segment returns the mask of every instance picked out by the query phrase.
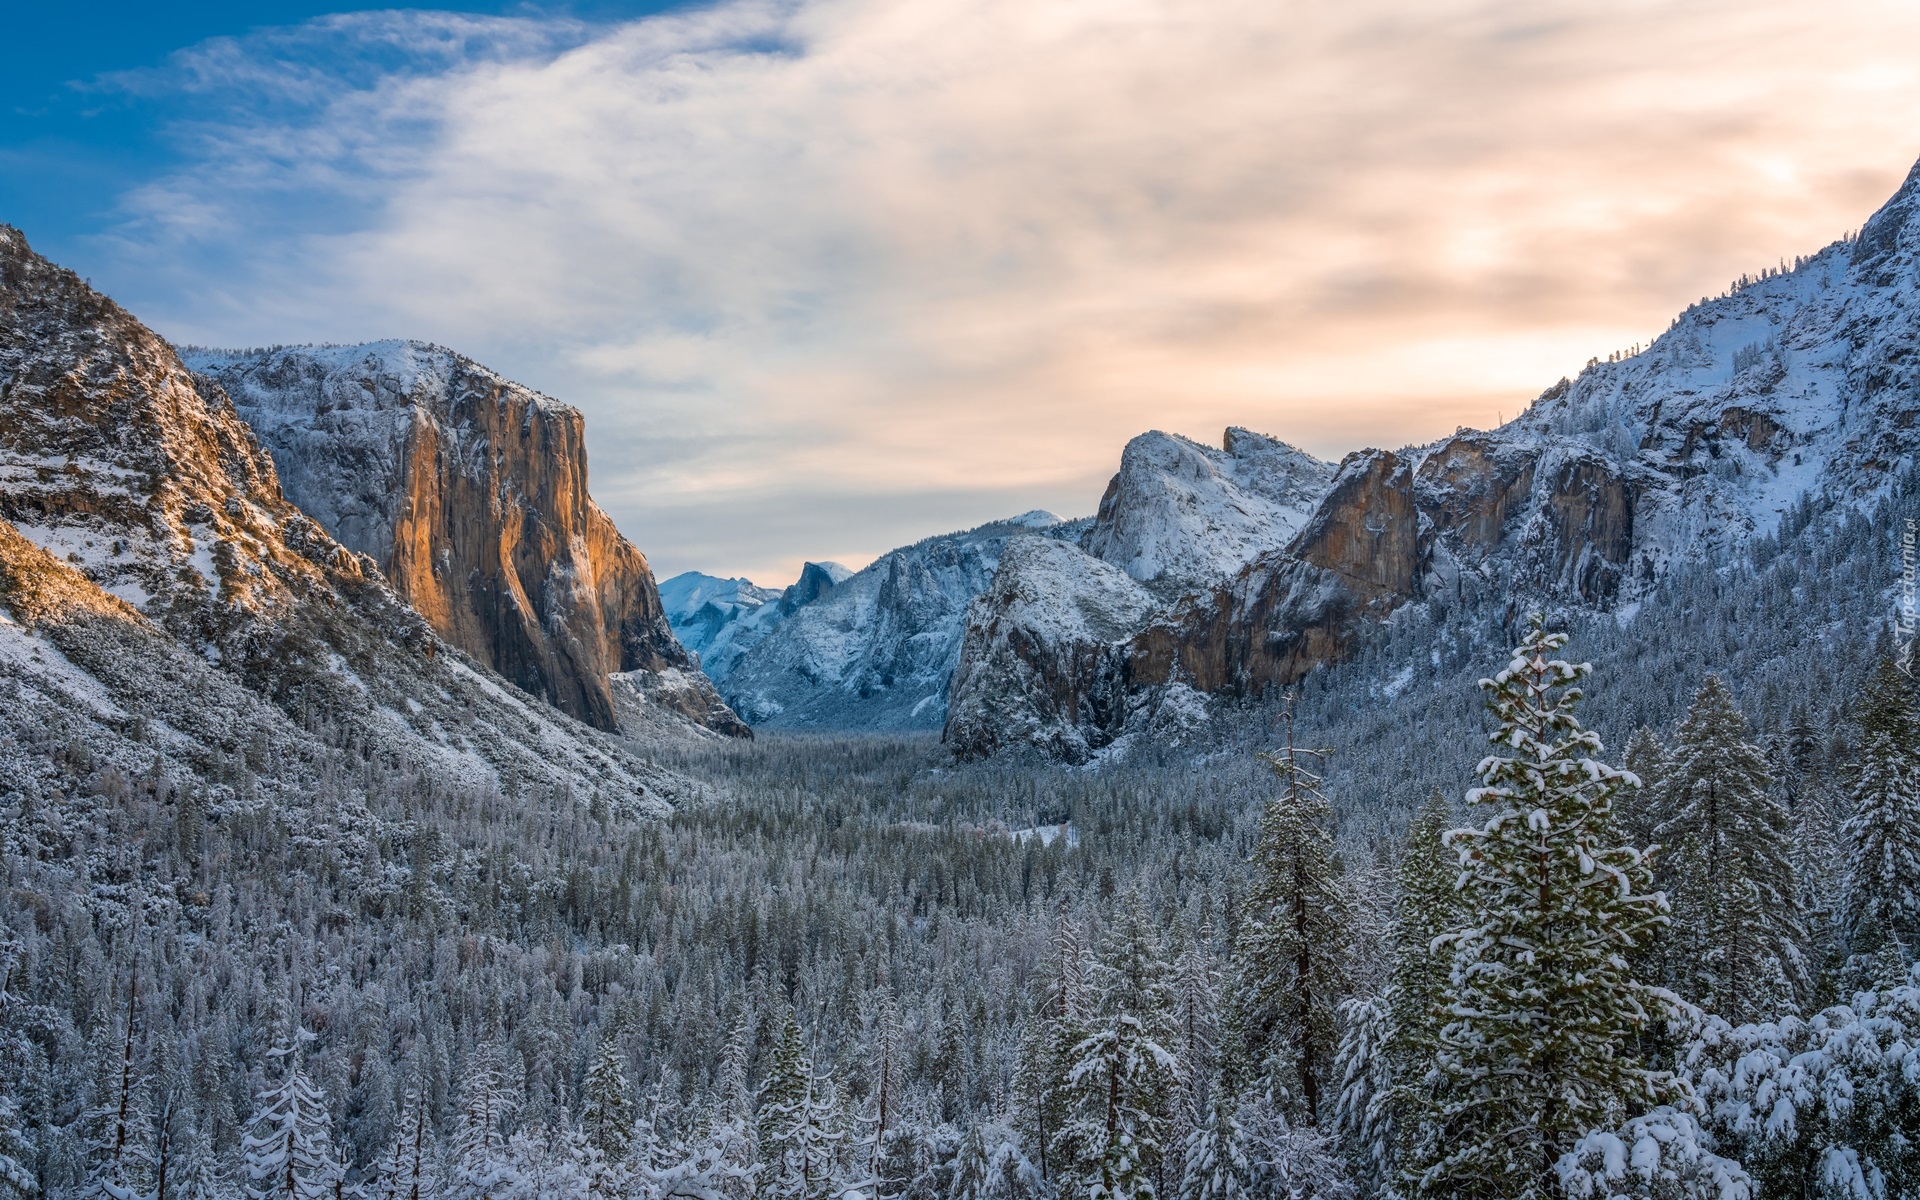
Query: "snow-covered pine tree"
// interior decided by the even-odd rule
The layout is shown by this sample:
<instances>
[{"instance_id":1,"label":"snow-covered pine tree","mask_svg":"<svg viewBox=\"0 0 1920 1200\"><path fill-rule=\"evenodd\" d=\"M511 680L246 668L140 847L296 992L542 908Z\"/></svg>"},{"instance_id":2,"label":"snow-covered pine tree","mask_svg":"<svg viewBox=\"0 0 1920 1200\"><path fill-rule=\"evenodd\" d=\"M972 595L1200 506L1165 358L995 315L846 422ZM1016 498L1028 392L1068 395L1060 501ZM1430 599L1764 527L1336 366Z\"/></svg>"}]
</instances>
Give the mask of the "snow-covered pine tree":
<instances>
[{"instance_id":1,"label":"snow-covered pine tree","mask_svg":"<svg viewBox=\"0 0 1920 1200\"><path fill-rule=\"evenodd\" d=\"M896 1120L900 1104L899 1085L903 1073L900 1058L902 1035L899 1009L891 988L883 983L874 1002L870 1051L869 1055L871 1111L865 1122L871 1129L863 1138L863 1160L871 1172L877 1175L880 1153L888 1131Z\"/></svg>"},{"instance_id":2,"label":"snow-covered pine tree","mask_svg":"<svg viewBox=\"0 0 1920 1200\"><path fill-rule=\"evenodd\" d=\"M1244 1137L1236 1116L1233 1102L1222 1087L1214 1087L1204 1117L1188 1135L1182 1150L1183 1170L1176 1200L1245 1200L1252 1195L1252 1171L1244 1152Z\"/></svg>"},{"instance_id":3,"label":"snow-covered pine tree","mask_svg":"<svg viewBox=\"0 0 1920 1200\"><path fill-rule=\"evenodd\" d=\"M437 1145L421 1089L416 1085L408 1090L401 1117L393 1142L378 1164L374 1193L378 1200L433 1200L440 1195L435 1167Z\"/></svg>"},{"instance_id":4,"label":"snow-covered pine tree","mask_svg":"<svg viewBox=\"0 0 1920 1200\"><path fill-rule=\"evenodd\" d=\"M1296 744L1290 695L1283 711L1285 742L1280 750L1265 756L1282 785L1267 801L1253 858L1255 873L1235 950L1236 972L1235 1018L1237 1039L1254 1075L1234 1091L1270 1091L1282 1096L1292 1112L1310 1126L1320 1120L1323 1097L1331 1097L1337 1045L1336 1007L1346 989L1347 897L1335 863L1326 798L1306 760L1326 753Z\"/></svg>"},{"instance_id":5,"label":"snow-covered pine tree","mask_svg":"<svg viewBox=\"0 0 1920 1200\"><path fill-rule=\"evenodd\" d=\"M1094 1200L1152 1200L1156 1193L1154 1174L1163 1150L1155 1105L1177 1088L1180 1070L1176 1057L1151 1038L1138 1016L1116 1010L1097 1021L1092 1034L1075 1047L1075 1060L1065 1080L1074 1101L1070 1115L1054 1139L1055 1158L1063 1164L1073 1164L1073 1174L1062 1181L1072 1194Z\"/></svg>"},{"instance_id":6,"label":"snow-covered pine tree","mask_svg":"<svg viewBox=\"0 0 1920 1200\"><path fill-rule=\"evenodd\" d=\"M582 1093L581 1131L609 1163L620 1163L629 1148L635 1114L635 1109L618 1039L613 1029L607 1029L602 1035L587 1074Z\"/></svg>"},{"instance_id":7,"label":"snow-covered pine tree","mask_svg":"<svg viewBox=\"0 0 1920 1200\"><path fill-rule=\"evenodd\" d=\"M443 1195L449 1200L509 1200L518 1186L507 1152L506 1125L515 1107L514 1099L505 1082L495 1047L482 1045L471 1053L458 1090L460 1105L455 1122ZM596 1119L593 1075L590 1071L588 1089L588 1120Z\"/></svg>"},{"instance_id":8,"label":"snow-covered pine tree","mask_svg":"<svg viewBox=\"0 0 1920 1200\"><path fill-rule=\"evenodd\" d=\"M1054 1145L1072 1110L1072 1093L1065 1080L1075 1061L1073 1050L1087 1037L1091 1015L1083 973L1082 948L1067 902L1063 896L1056 915L1053 955L1056 970L1043 998L1023 1029L1014 1086L1020 1124L1033 1140L1042 1177L1048 1181L1075 1176L1079 1164L1060 1161Z\"/></svg>"},{"instance_id":9,"label":"snow-covered pine tree","mask_svg":"<svg viewBox=\"0 0 1920 1200\"><path fill-rule=\"evenodd\" d=\"M1220 968L1213 949L1216 934L1211 919L1204 919L1175 965L1175 1019L1178 1030L1179 1054L1184 1066L1189 1107L1196 1120L1209 1109L1209 1092L1216 1070L1221 979Z\"/></svg>"},{"instance_id":10,"label":"snow-covered pine tree","mask_svg":"<svg viewBox=\"0 0 1920 1200\"><path fill-rule=\"evenodd\" d=\"M16 1091L34 1052L31 1044L13 1029L14 1012L19 1002L12 989L26 948L20 940L0 934L0 1200L22 1200L40 1191L34 1168L37 1147L23 1120Z\"/></svg>"},{"instance_id":11,"label":"snow-covered pine tree","mask_svg":"<svg viewBox=\"0 0 1920 1200\"><path fill-rule=\"evenodd\" d=\"M1682 996L1738 1024L1790 1011L1811 992L1805 957L1806 932L1800 918L1792 864L1791 817L1772 789L1773 781L1761 748L1748 740L1748 726L1718 675L1708 675L1698 690L1669 753L1659 786L1665 819L1654 831L1672 910L1672 924L1664 934L1676 952L1667 957L1673 975L1665 982Z\"/></svg>"},{"instance_id":12,"label":"snow-covered pine tree","mask_svg":"<svg viewBox=\"0 0 1920 1200\"><path fill-rule=\"evenodd\" d=\"M1629 736L1624 753L1624 767L1641 781L1641 788L1624 790L1616 801L1615 822L1619 837L1630 845L1645 847L1655 844L1655 830L1673 814L1662 807L1661 801L1665 794L1661 786L1667 771L1669 751L1651 726L1641 725Z\"/></svg>"},{"instance_id":13,"label":"snow-covered pine tree","mask_svg":"<svg viewBox=\"0 0 1920 1200\"><path fill-rule=\"evenodd\" d=\"M1920 950L1920 752L1915 749L1920 726L1910 683L1890 661L1882 662L1867 689L1859 718L1863 735L1852 793L1852 811L1842 829L1845 854L1844 926L1855 977L1861 982L1874 982L1873 976L1899 976ZM1875 959L1886 965L1875 969Z\"/></svg>"},{"instance_id":14,"label":"snow-covered pine tree","mask_svg":"<svg viewBox=\"0 0 1920 1200\"><path fill-rule=\"evenodd\" d=\"M991 1148L987 1143L984 1123L975 1123L965 1132L954 1160L952 1184L947 1200L996 1200L999 1181L992 1161Z\"/></svg>"},{"instance_id":15,"label":"snow-covered pine tree","mask_svg":"<svg viewBox=\"0 0 1920 1200\"><path fill-rule=\"evenodd\" d=\"M821 1200L831 1192L835 1157L845 1133L834 1127L835 1097L830 1076L816 1074L811 1057L806 1052L796 1016L788 1010L768 1079L760 1098L760 1145L766 1168L763 1178L763 1194L770 1200Z\"/></svg>"},{"instance_id":16,"label":"snow-covered pine tree","mask_svg":"<svg viewBox=\"0 0 1920 1200\"><path fill-rule=\"evenodd\" d=\"M139 974L137 950L130 964L124 998L112 1036L101 1040L94 1084L94 1103L81 1117L87 1132L88 1176L81 1195L91 1200L142 1200L153 1182L153 1118L147 1107L147 1088L136 1059L135 1016Z\"/></svg>"},{"instance_id":17,"label":"snow-covered pine tree","mask_svg":"<svg viewBox=\"0 0 1920 1200\"><path fill-rule=\"evenodd\" d=\"M298 1030L285 1042L268 1053L284 1073L279 1081L261 1092L242 1141L242 1175L248 1200L318 1200L332 1196L344 1172L336 1158L325 1094L303 1069L297 1045L310 1035Z\"/></svg>"},{"instance_id":18,"label":"snow-covered pine tree","mask_svg":"<svg viewBox=\"0 0 1920 1200\"><path fill-rule=\"evenodd\" d=\"M0 1091L0 1200L14 1200L35 1195L38 1191L37 1182L29 1165L33 1159L35 1148L22 1123L16 1100Z\"/></svg>"},{"instance_id":19,"label":"snow-covered pine tree","mask_svg":"<svg viewBox=\"0 0 1920 1200\"><path fill-rule=\"evenodd\" d=\"M1451 954L1434 948L1433 941L1458 926L1458 867L1441 842L1452 823L1451 806L1437 790L1413 817L1398 867L1393 966L1387 987L1379 997L1349 1000L1343 1007L1343 1027L1339 1061L1341 1084L1339 1115L1342 1133L1363 1168L1363 1181L1372 1192L1391 1196L1412 1135L1419 1127L1425 1090L1422 1082L1431 1065L1449 1000Z\"/></svg>"},{"instance_id":20,"label":"snow-covered pine tree","mask_svg":"<svg viewBox=\"0 0 1920 1200\"><path fill-rule=\"evenodd\" d=\"M1554 1164L1583 1134L1659 1104L1674 1087L1669 1077L1644 1067L1632 1054L1634 1040L1665 995L1633 979L1625 956L1665 917L1665 898L1649 891L1650 873L1638 850L1610 844L1612 796L1631 777L1595 759L1602 746L1577 720L1578 682L1592 670L1555 657L1567 639L1534 613L1527 636L1500 674L1481 683L1497 726L1489 741L1501 750L1480 763L1482 786L1467 793L1468 804L1492 810L1483 827L1450 830L1444 840L1459 856L1468 925L1441 939L1453 955L1449 1020L1439 1035L1431 1112L1416 1152L1412 1184L1425 1194L1467 1200L1542 1200L1557 1193Z\"/></svg>"}]
</instances>

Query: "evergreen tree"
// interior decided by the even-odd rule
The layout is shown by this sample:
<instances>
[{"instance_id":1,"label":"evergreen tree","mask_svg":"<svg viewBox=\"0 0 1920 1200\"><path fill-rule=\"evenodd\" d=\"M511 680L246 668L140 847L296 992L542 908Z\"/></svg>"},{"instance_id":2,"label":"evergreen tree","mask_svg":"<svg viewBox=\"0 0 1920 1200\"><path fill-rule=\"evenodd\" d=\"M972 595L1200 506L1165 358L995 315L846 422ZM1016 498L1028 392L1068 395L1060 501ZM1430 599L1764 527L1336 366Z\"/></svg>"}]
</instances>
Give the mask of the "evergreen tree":
<instances>
[{"instance_id":1,"label":"evergreen tree","mask_svg":"<svg viewBox=\"0 0 1920 1200\"><path fill-rule=\"evenodd\" d=\"M515 1108L493 1048L484 1046L473 1051L459 1087L460 1107L454 1126L449 1167L444 1192L449 1200L506 1200L517 1188L507 1152L506 1124ZM590 1129L599 1132L597 1122L603 1114L594 1111L594 1082L590 1071L588 1088ZM415 1117L416 1128L424 1118ZM611 1043L611 1039L603 1039L603 1047ZM616 1113L606 1119L617 1119Z\"/></svg>"},{"instance_id":2,"label":"evergreen tree","mask_svg":"<svg viewBox=\"0 0 1920 1200\"><path fill-rule=\"evenodd\" d=\"M95 1103L82 1117L88 1131L88 1179L82 1195L110 1200L141 1200L153 1180L153 1118L146 1105L146 1083L136 1064L134 1012L138 983L138 960L136 955L129 975L116 1035L102 1041L95 1077Z\"/></svg>"},{"instance_id":3,"label":"evergreen tree","mask_svg":"<svg viewBox=\"0 0 1920 1200\"><path fill-rule=\"evenodd\" d=\"M1320 777L1306 767L1306 759L1325 753L1295 745L1290 697L1284 716L1287 741L1281 751L1265 757L1283 785L1267 802L1253 859L1255 876L1236 953L1238 976L1236 1018L1241 1049L1270 1089L1280 1092L1308 1125L1319 1120L1322 1097L1330 1093L1337 1046L1336 1007L1346 986L1347 897L1335 865L1326 798L1320 793Z\"/></svg>"},{"instance_id":4,"label":"evergreen tree","mask_svg":"<svg viewBox=\"0 0 1920 1200\"><path fill-rule=\"evenodd\" d=\"M394 1140L377 1167L376 1194L380 1200L433 1200L440 1195L434 1169L435 1139L421 1091L417 1086L409 1090Z\"/></svg>"},{"instance_id":5,"label":"evergreen tree","mask_svg":"<svg viewBox=\"0 0 1920 1200\"><path fill-rule=\"evenodd\" d=\"M1445 839L1460 858L1468 925L1441 939L1453 952L1450 1019L1439 1035L1432 1119L1422 1134L1414 1183L1428 1195L1496 1200L1539 1200L1556 1193L1553 1166L1582 1133L1659 1103L1672 1082L1633 1059L1632 1045L1659 994L1632 978L1625 956L1664 918L1664 897L1646 893L1651 877L1639 851L1609 844L1611 799L1627 777L1593 757L1602 750L1598 737L1581 727L1574 712L1589 665L1572 665L1554 656L1567 640L1534 613L1528 635L1503 672L1481 683L1497 726L1489 740L1500 750L1480 763L1482 786L1467 793L1468 805L1492 810L1483 827L1450 830Z\"/></svg>"},{"instance_id":6,"label":"evergreen tree","mask_svg":"<svg viewBox=\"0 0 1920 1200\"><path fill-rule=\"evenodd\" d=\"M325 1095L303 1069L294 1045L306 1035L296 1032L293 1038L269 1053L283 1068L281 1080L261 1093L242 1142L242 1173L248 1200L320 1200L333 1195L344 1174L335 1156Z\"/></svg>"},{"instance_id":7,"label":"evergreen tree","mask_svg":"<svg viewBox=\"0 0 1920 1200\"><path fill-rule=\"evenodd\" d=\"M1861 713L1862 743L1852 794L1852 812L1842 829L1845 846L1845 930L1850 954L1862 965L1880 957L1891 965L1878 973L1897 979L1920 948L1920 752L1916 752L1916 714L1910 684L1890 662L1883 662L1867 691Z\"/></svg>"},{"instance_id":8,"label":"evergreen tree","mask_svg":"<svg viewBox=\"0 0 1920 1200\"><path fill-rule=\"evenodd\" d=\"M1215 1087L1203 1121L1190 1132L1183 1147L1183 1170L1177 1200L1246 1200L1253 1195L1253 1173L1244 1153L1244 1138L1231 1101L1223 1088Z\"/></svg>"},{"instance_id":9,"label":"evergreen tree","mask_svg":"<svg viewBox=\"0 0 1920 1200\"><path fill-rule=\"evenodd\" d=\"M1626 844L1645 847L1655 844L1657 829L1673 815L1660 803L1667 793L1661 786L1668 770L1669 752L1651 727L1642 725L1629 738L1624 753L1624 765L1627 771L1641 781L1641 787L1624 790L1616 801L1615 821L1619 836Z\"/></svg>"},{"instance_id":10,"label":"evergreen tree","mask_svg":"<svg viewBox=\"0 0 1920 1200\"><path fill-rule=\"evenodd\" d=\"M1660 784L1662 810L1670 814L1656 830L1674 918L1667 934L1675 950L1669 984L1687 998L1737 1024L1790 1009L1809 990L1804 958L1806 934L1800 920L1792 864L1791 816L1772 791L1772 778L1761 749L1747 739L1747 725L1720 677L1709 674L1697 692L1667 760Z\"/></svg>"},{"instance_id":11,"label":"evergreen tree","mask_svg":"<svg viewBox=\"0 0 1920 1200\"><path fill-rule=\"evenodd\" d=\"M804 1048L796 1016L788 1010L768 1080L760 1096L760 1144L767 1167L762 1189L768 1200L820 1200L830 1192L836 1148L845 1135L834 1127L835 1099L830 1077L816 1074L812 1060Z\"/></svg>"},{"instance_id":12,"label":"evergreen tree","mask_svg":"<svg viewBox=\"0 0 1920 1200\"><path fill-rule=\"evenodd\" d=\"M617 1164L624 1158L629 1147L635 1115L634 1105L615 1031L609 1028L602 1036L586 1078L583 1091L582 1130L589 1142L607 1162Z\"/></svg>"},{"instance_id":13,"label":"evergreen tree","mask_svg":"<svg viewBox=\"0 0 1920 1200\"><path fill-rule=\"evenodd\" d=\"M1151 1200L1156 1193L1154 1175L1162 1150L1160 1123L1155 1112L1159 1100L1177 1087L1180 1066L1174 1056L1150 1037L1139 1018L1122 1010L1100 1020L1093 1033L1075 1047L1075 1060L1065 1079L1074 1103L1069 1117L1055 1137L1055 1155L1062 1164L1073 1164L1074 1175L1066 1181L1075 1194L1094 1200Z\"/></svg>"}]
</instances>

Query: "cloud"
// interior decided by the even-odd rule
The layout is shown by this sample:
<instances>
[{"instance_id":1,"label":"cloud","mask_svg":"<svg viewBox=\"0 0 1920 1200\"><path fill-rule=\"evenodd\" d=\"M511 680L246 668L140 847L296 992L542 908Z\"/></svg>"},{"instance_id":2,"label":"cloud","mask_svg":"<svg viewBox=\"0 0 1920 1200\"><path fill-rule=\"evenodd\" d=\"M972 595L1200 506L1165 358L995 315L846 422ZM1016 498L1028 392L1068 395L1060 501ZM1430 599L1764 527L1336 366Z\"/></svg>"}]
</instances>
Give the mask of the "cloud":
<instances>
[{"instance_id":1,"label":"cloud","mask_svg":"<svg viewBox=\"0 0 1920 1200\"><path fill-rule=\"evenodd\" d=\"M903 513L938 530L1033 506L1089 511L1127 436L1155 426L1213 440L1228 422L1263 428L1327 455L1490 423L1587 359L1655 335L1678 309L1742 272L1816 248L1861 220L1896 184L1920 144L1920 10L1868 0L1623 3L1354 0L1342 5L1216 0L742 0L616 26L427 14L360 14L197 48L122 87L191 89L197 108L177 127L187 164L130 196L101 275L175 337L219 344L410 334L452 345L587 410L597 496L665 571L696 565L780 580L807 557L863 558L904 539Z\"/></svg>"}]
</instances>

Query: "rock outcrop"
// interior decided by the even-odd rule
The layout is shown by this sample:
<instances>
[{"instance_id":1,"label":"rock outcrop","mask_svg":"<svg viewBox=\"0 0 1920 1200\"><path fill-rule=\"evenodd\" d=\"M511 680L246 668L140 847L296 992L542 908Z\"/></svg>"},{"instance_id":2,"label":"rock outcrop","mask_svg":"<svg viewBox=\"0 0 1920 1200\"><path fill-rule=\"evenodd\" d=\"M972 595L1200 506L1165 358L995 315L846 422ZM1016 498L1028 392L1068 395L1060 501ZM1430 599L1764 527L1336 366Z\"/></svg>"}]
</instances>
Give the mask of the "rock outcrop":
<instances>
[{"instance_id":1,"label":"rock outcrop","mask_svg":"<svg viewBox=\"0 0 1920 1200\"><path fill-rule=\"evenodd\" d=\"M947 729L950 746L963 757L991 753L1011 743L1041 745L1075 759L1125 737L1165 694L1248 697L1284 687L1350 653L1357 641L1407 603L1425 603L1437 617L1471 596L1599 609L1640 602L1672 564L1706 562L1775 528L1800 496L1816 491L1860 507L1873 503L1920 442L1920 165L1858 237L1688 309L1644 352L1600 362L1546 390L1520 418L1492 431L1463 431L1432 446L1350 456L1287 541L1276 536L1283 524L1195 518L1194 491L1226 496L1227 456L1155 433L1131 444L1086 547L1139 579L1160 580L1163 604L1118 648L1092 655L1077 641L1021 622L1022 673L974 671L957 676ZM970 618L963 662L991 662L1008 636L991 610ZM1314 493L1313 468L1287 458L1297 497ZM1072 688L1034 688L1027 680L1072 677ZM996 584L982 604L1017 594Z\"/></svg>"},{"instance_id":2,"label":"rock outcrop","mask_svg":"<svg viewBox=\"0 0 1920 1200\"><path fill-rule=\"evenodd\" d=\"M189 371L167 343L73 275L36 256L18 232L0 225L0 600L7 610L0 653L0 725L67 711L81 740L153 766L214 779L243 738L248 756L371 761L454 785L516 792L530 785L604 802L610 811L662 813L666 799L690 786L577 721L523 698L451 646L389 588L374 560L343 545L282 495L274 464L218 385Z\"/></svg>"},{"instance_id":3,"label":"rock outcrop","mask_svg":"<svg viewBox=\"0 0 1920 1200\"><path fill-rule=\"evenodd\" d=\"M707 686L670 628L646 560L588 495L583 417L577 410L518 385L453 352L416 342L380 342L360 346L280 349L256 352L191 351L186 361L222 385L272 454L289 497L347 546L372 558L397 593L448 640L530 693L603 730L619 729L611 675L670 672L676 686L638 689L702 724L733 735L749 732Z\"/></svg>"},{"instance_id":4,"label":"rock outcrop","mask_svg":"<svg viewBox=\"0 0 1920 1200\"><path fill-rule=\"evenodd\" d=\"M1132 439L1123 451L1120 468L1107 487L1083 547L1164 595L1223 578L1268 550L1284 544L1310 519L1332 480L1333 467L1275 439L1238 428L1228 428L1220 450L1156 430Z\"/></svg>"}]
</instances>

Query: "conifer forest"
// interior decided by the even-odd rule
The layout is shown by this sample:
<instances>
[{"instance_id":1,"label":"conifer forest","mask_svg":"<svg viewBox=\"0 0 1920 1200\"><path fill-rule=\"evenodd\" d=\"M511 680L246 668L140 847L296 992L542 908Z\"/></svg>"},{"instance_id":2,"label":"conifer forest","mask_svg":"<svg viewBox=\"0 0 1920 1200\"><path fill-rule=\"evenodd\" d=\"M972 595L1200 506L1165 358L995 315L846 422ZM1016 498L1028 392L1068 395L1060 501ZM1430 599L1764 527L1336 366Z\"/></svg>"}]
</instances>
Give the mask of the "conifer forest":
<instances>
[{"instance_id":1,"label":"conifer forest","mask_svg":"<svg viewBox=\"0 0 1920 1200\"><path fill-rule=\"evenodd\" d=\"M320 728L332 755L292 803L257 803L246 783L282 750L257 741L199 787L91 761L85 741L17 725L1 743L0 1194L150 1200L347 1196L401 1200L839 1200L1234 1200L1239 1197L1914 1197L1920 1190L1920 720L1880 599L1900 565L1881 549L1920 496L1911 478L1870 514L1805 502L1771 535L1731 559L1671 572L1636 619L1483 600L1439 624L1434 605L1403 610L1346 663L1237 709L1205 739L1086 769L1015 757L956 764L930 735L781 735L675 743L658 760L704 785L665 816L622 814L548 784L464 790L361 752L345 730Z\"/></svg>"}]
</instances>

